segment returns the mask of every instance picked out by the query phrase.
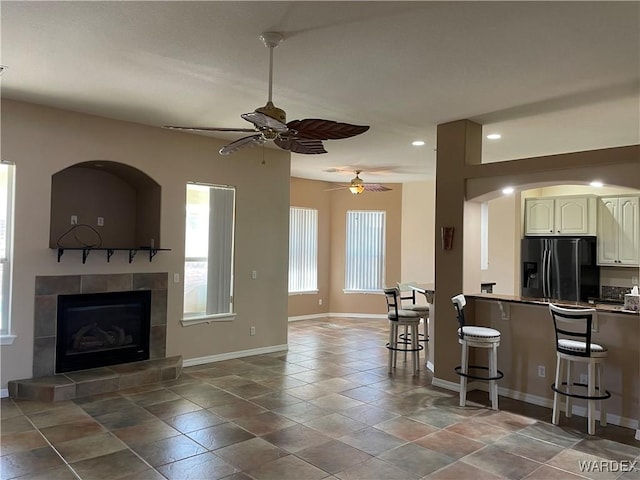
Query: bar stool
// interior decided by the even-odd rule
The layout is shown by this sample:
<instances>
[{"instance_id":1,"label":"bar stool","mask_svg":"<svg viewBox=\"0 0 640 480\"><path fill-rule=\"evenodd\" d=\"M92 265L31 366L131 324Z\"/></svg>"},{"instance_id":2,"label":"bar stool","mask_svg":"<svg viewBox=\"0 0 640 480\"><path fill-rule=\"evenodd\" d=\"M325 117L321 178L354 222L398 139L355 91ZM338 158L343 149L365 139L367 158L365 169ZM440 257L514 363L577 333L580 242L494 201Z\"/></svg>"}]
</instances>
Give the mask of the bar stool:
<instances>
[{"instance_id":1,"label":"bar stool","mask_svg":"<svg viewBox=\"0 0 640 480\"><path fill-rule=\"evenodd\" d=\"M455 371L460 377L460 406L466 406L467 382L468 378L479 380L485 380L489 381L489 392L493 410L498 410L498 397L497 380L503 378L504 374L497 369L497 348L500 344L500 332L492 328L477 326L465 326L464 309L466 304L466 300L463 294L455 295L451 300L456 310L459 326L458 330L459 342L462 346L461 362L461 366L455 367ZM490 349L489 356L489 366L468 365L468 351L469 347ZM480 376L469 373L470 370L488 370L488 376Z\"/></svg>"},{"instance_id":2,"label":"bar stool","mask_svg":"<svg viewBox=\"0 0 640 480\"><path fill-rule=\"evenodd\" d=\"M602 366L607 354L607 347L592 342L592 328L596 313L596 309L572 308L565 308L549 303L549 308L554 324L556 340L557 364L556 368L555 383L550 386L554 393L552 423L558 426L560 411L560 395L566 396L565 417L571 417L572 411L572 399L577 398L587 400L588 422L588 433L592 436L595 432L595 407L597 402L600 409L600 426L606 426L606 405L601 401L610 398L611 394L606 390L601 395ZM587 384L572 382L572 362L587 363ZM587 395L578 394L573 387L582 387L587 389Z\"/></svg>"},{"instance_id":3,"label":"bar stool","mask_svg":"<svg viewBox=\"0 0 640 480\"><path fill-rule=\"evenodd\" d=\"M428 334L428 328L430 305L417 303L416 290L412 289L411 286L416 284L416 282L408 282L406 283L398 283L397 286L400 293L400 298L402 306L402 309L414 311L420 314L421 324L423 325L422 330L423 333L418 332L418 340L425 350L425 363L428 359L428 343L429 339ZM405 332L399 336L404 340L410 340L408 329L408 326L405 326ZM406 351L405 353L405 361L406 359Z\"/></svg>"},{"instance_id":4,"label":"bar stool","mask_svg":"<svg viewBox=\"0 0 640 480\"><path fill-rule=\"evenodd\" d=\"M384 288L385 295L388 309L388 318L390 327L389 338L389 342L385 345L389 350L388 369L391 374L396 365L398 351L404 351L412 353L412 372L415 376L419 370L419 353L424 347L418 343L418 326L421 318L419 313L411 310L402 309L399 290L396 286L395 288ZM407 326L409 330L409 336L404 339L399 337L398 326Z\"/></svg>"}]
</instances>

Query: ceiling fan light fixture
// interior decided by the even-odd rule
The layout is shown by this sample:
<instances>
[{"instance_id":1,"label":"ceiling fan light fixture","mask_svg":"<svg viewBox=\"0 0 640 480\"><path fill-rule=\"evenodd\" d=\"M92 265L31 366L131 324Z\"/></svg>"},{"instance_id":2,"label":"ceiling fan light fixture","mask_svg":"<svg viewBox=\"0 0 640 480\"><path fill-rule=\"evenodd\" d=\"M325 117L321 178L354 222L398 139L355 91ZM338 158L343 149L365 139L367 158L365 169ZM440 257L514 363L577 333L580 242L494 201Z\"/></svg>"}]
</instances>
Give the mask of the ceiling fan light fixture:
<instances>
[{"instance_id":1,"label":"ceiling fan light fixture","mask_svg":"<svg viewBox=\"0 0 640 480\"><path fill-rule=\"evenodd\" d=\"M361 194L365 189L364 185L360 184L356 184L358 185L351 185L349 188L350 192L355 195Z\"/></svg>"}]
</instances>

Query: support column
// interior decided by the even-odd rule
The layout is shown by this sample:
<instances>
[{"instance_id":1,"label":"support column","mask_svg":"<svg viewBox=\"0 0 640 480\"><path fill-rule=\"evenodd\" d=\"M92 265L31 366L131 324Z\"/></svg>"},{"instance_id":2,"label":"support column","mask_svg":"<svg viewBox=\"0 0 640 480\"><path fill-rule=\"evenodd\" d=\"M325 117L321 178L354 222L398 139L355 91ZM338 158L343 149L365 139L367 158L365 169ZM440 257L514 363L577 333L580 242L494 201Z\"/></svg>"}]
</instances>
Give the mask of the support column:
<instances>
[{"instance_id":1,"label":"support column","mask_svg":"<svg viewBox=\"0 0 640 480\"><path fill-rule=\"evenodd\" d=\"M437 126L437 137L436 193L435 208L435 277L436 289L433 315L434 329L434 379L457 383L460 379L453 370L460 362L460 346L457 340L457 323L451 297L464 291L464 257L465 165L481 164L482 126L469 120L461 120ZM443 227L453 227L453 242L450 250L443 250L442 231ZM478 273L480 268L478 259Z\"/></svg>"}]
</instances>

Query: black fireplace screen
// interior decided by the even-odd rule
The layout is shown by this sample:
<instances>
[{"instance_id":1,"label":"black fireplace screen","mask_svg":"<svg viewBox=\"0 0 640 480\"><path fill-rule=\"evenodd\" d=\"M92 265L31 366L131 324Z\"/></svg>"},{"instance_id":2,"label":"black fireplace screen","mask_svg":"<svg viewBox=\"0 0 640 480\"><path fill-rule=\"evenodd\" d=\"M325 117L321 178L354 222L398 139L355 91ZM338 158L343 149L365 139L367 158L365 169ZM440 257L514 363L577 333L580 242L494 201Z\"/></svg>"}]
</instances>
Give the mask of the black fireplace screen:
<instances>
[{"instance_id":1,"label":"black fireplace screen","mask_svg":"<svg viewBox=\"0 0 640 480\"><path fill-rule=\"evenodd\" d=\"M60 373L149 359L150 309L152 293L148 290L131 291L70 295L58 295L58 304L56 350L56 373Z\"/></svg>"}]
</instances>

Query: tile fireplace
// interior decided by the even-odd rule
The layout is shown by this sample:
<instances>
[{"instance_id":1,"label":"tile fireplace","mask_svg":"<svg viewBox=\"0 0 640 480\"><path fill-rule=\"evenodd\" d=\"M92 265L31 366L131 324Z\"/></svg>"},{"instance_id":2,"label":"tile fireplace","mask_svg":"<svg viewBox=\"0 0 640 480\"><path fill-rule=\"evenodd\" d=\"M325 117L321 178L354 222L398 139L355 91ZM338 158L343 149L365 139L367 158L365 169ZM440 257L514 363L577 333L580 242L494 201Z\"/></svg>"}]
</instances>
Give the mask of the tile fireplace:
<instances>
[{"instance_id":1,"label":"tile fireplace","mask_svg":"<svg viewBox=\"0 0 640 480\"><path fill-rule=\"evenodd\" d=\"M119 295L125 292L148 291L150 296L149 307L148 348L148 359L166 358L167 303L168 273L130 273L126 274L104 274L49 276L36 276L34 315L34 351L33 378L49 376L61 372L56 372L57 338L60 333L58 322L58 299L68 297L81 298L85 295L104 294L114 294ZM110 335L121 337L120 342L125 342L127 335L139 335L120 331L115 328L102 326L103 333L96 329L90 336L102 336L107 344ZM93 366L80 364L74 366L72 370L82 370ZM87 338L85 344L95 340ZM119 341L112 339L111 343ZM126 360L124 363L136 360Z\"/></svg>"}]
</instances>

